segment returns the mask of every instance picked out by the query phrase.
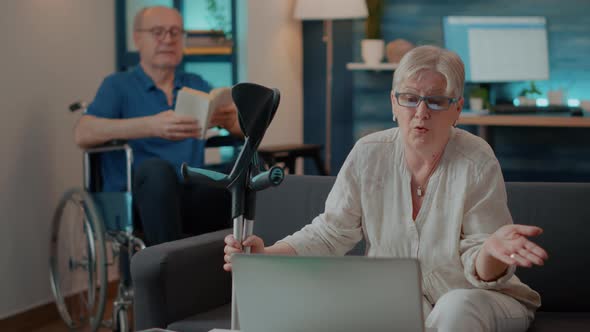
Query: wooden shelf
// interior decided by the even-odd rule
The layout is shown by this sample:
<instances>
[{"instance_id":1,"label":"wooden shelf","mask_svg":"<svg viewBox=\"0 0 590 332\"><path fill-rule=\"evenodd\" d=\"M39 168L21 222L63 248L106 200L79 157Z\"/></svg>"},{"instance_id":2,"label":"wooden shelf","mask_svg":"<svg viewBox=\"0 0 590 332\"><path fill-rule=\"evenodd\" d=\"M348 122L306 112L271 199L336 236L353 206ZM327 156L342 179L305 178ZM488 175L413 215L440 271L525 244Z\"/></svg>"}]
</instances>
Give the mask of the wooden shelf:
<instances>
[{"instance_id":1,"label":"wooden shelf","mask_svg":"<svg viewBox=\"0 0 590 332\"><path fill-rule=\"evenodd\" d=\"M349 70L363 70L384 71L393 71L397 68L399 64L397 63L380 63L375 65L371 65L364 63L347 63L346 68Z\"/></svg>"},{"instance_id":2,"label":"wooden shelf","mask_svg":"<svg viewBox=\"0 0 590 332\"><path fill-rule=\"evenodd\" d=\"M184 54L187 55L228 55L232 54L232 47L226 46L221 46L217 47L197 47L185 48L184 50Z\"/></svg>"},{"instance_id":3,"label":"wooden shelf","mask_svg":"<svg viewBox=\"0 0 590 332\"><path fill-rule=\"evenodd\" d=\"M233 55L229 54L228 55L222 54L223 55L215 54L207 54L203 55L184 55L183 58L183 62L187 63L188 62L196 63L200 62L204 62L231 63Z\"/></svg>"}]
</instances>

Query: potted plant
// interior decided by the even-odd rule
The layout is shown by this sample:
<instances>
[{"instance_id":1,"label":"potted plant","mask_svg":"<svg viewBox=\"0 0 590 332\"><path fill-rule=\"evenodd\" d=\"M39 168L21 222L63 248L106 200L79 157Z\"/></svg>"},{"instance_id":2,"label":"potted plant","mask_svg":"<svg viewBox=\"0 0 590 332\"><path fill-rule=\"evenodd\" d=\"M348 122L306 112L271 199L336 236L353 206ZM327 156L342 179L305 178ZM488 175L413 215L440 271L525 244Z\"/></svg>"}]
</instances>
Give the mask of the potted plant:
<instances>
[{"instance_id":1,"label":"potted plant","mask_svg":"<svg viewBox=\"0 0 590 332\"><path fill-rule=\"evenodd\" d=\"M223 31L226 39L232 39L231 25L227 15L226 7L221 3L218 2L218 0L207 0L207 9L209 13L209 16L207 16L207 20L212 30Z\"/></svg>"},{"instance_id":2,"label":"potted plant","mask_svg":"<svg viewBox=\"0 0 590 332\"><path fill-rule=\"evenodd\" d=\"M481 86L477 86L470 90L469 95L469 106L472 111L480 111L484 109L489 109L489 93L487 88Z\"/></svg>"},{"instance_id":3,"label":"potted plant","mask_svg":"<svg viewBox=\"0 0 590 332\"><path fill-rule=\"evenodd\" d=\"M518 99L521 106L532 106L536 105L536 101L535 96L539 96L542 94L541 92L537 87L534 81L531 81L529 87L527 88L523 88L519 94L519 95Z\"/></svg>"},{"instance_id":4,"label":"potted plant","mask_svg":"<svg viewBox=\"0 0 590 332\"><path fill-rule=\"evenodd\" d=\"M361 40L361 52L362 58L365 63L374 65L380 63L384 54L384 41L382 40L381 29L381 22L384 4L383 0L366 0L368 15L365 25L366 39Z\"/></svg>"}]
</instances>

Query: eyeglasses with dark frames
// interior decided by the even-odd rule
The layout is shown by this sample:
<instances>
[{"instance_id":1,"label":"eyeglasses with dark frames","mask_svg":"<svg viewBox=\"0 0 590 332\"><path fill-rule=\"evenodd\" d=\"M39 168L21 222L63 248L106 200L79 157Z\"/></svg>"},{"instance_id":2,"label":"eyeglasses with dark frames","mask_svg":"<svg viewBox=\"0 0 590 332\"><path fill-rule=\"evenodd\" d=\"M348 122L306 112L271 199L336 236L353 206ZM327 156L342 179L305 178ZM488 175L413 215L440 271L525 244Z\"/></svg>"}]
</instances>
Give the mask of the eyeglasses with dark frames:
<instances>
[{"instance_id":1,"label":"eyeglasses with dark frames","mask_svg":"<svg viewBox=\"0 0 590 332\"><path fill-rule=\"evenodd\" d=\"M435 111L444 111L449 109L450 105L457 102L459 98L454 98L443 96L423 96L411 93L403 93L395 92L394 95L397 101L398 105L405 107L414 108L418 107L423 100L429 109Z\"/></svg>"},{"instance_id":2,"label":"eyeglasses with dark frames","mask_svg":"<svg viewBox=\"0 0 590 332\"><path fill-rule=\"evenodd\" d=\"M146 32L151 34L153 38L159 41L163 41L166 37L166 35L170 35L171 40L175 41L180 39L184 37L186 33L186 31L178 27L172 27L167 29L162 26L157 26L147 29L137 29L134 31L141 32Z\"/></svg>"}]
</instances>

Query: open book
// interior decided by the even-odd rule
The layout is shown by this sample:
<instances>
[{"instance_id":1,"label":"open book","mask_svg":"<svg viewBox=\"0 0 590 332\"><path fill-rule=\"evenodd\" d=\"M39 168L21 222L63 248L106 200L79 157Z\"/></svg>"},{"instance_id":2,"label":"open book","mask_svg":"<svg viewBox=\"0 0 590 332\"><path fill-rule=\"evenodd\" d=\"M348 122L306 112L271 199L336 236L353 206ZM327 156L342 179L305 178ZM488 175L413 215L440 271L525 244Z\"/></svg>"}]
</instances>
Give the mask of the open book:
<instances>
[{"instance_id":1,"label":"open book","mask_svg":"<svg viewBox=\"0 0 590 332\"><path fill-rule=\"evenodd\" d=\"M190 88L184 87L178 92L175 110L178 114L191 116L197 119L202 129L201 137L205 138L211 115L213 111L219 107L232 105L233 101L230 88L217 88L208 93Z\"/></svg>"}]
</instances>

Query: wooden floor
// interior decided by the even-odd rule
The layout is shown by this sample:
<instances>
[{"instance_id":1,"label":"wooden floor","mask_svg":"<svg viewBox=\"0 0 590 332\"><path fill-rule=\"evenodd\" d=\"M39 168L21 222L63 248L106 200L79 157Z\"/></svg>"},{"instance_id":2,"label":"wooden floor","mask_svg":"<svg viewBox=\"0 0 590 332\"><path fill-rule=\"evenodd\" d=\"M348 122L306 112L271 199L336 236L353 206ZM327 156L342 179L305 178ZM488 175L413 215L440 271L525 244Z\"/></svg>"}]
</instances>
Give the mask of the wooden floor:
<instances>
[{"instance_id":1,"label":"wooden floor","mask_svg":"<svg viewBox=\"0 0 590 332\"><path fill-rule=\"evenodd\" d=\"M68 332L70 331L62 320L59 319L39 327L31 330L22 330L23 332L27 331L28 332ZM110 299L107 303L105 310L104 319L110 319L112 315L112 307L113 299ZM98 330L101 332L106 331L113 331L105 328L102 328ZM90 332L89 328L85 329L79 331L83 332L87 332L86 331Z\"/></svg>"},{"instance_id":2,"label":"wooden floor","mask_svg":"<svg viewBox=\"0 0 590 332\"><path fill-rule=\"evenodd\" d=\"M23 313L11 318L0 320L0 331L21 332L70 332L65 324L61 319L54 304L49 304L39 308L33 309L28 312ZM113 302L116 296L116 289L117 281L111 283L110 282L104 315L104 320L112 318L112 312ZM132 328L133 315L129 312L130 325ZM101 327L100 332L112 330ZM80 330L90 332L90 329Z\"/></svg>"},{"instance_id":3,"label":"wooden floor","mask_svg":"<svg viewBox=\"0 0 590 332\"><path fill-rule=\"evenodd\" d=\"M35 328L31 329L19 329L18 332L68 332L70 331L65 324L60 318L56 320L51 322ZM113 299L109 299L107 302L107 305L105 309L104 319L110 319L112 315L112 307ZM102 328L98 330L101 332L111 331L110 329ZM90 332L90 328L79 331L86 331ZM132 320L132 315L130 315L130 320Z\"/></svg>"},{"instance_id":4,"label":"wooden floor","mask_svg":"<svg viewBox=\"0 0 590 332\"><path fill-rule=\"evenodd\" d=\"M39 328L29 329L24 329L18 331L20 332L68 332L70 331L61 319L59 319L44 325L37 327ZM112 315L112 300L110 300L107 305L105 311L104 319L110 319ZM112 331L111 329L102 328L97 331L102 332ZM131 312L129 316L130 322L129 321L131 327L133 318ZM85 329L80 332L86 331L90 332L90 329Z\"/></svg>"},{"instance_id":5,"label":"wooden floor","mask_svg":"<svg viewBox=\"0 0 590 332\"><path fill-rule=\"evenodd\" d=\"M49 324L41 327L37 329L32 330L29 332L69 332L69 330L62 321L56 321L54 322ZM112 330L106 329L100 329L99 331L110 331ZM86 331L90 332L90 329L87 329L82 331Z\"/></svg>"}]
</instances>

